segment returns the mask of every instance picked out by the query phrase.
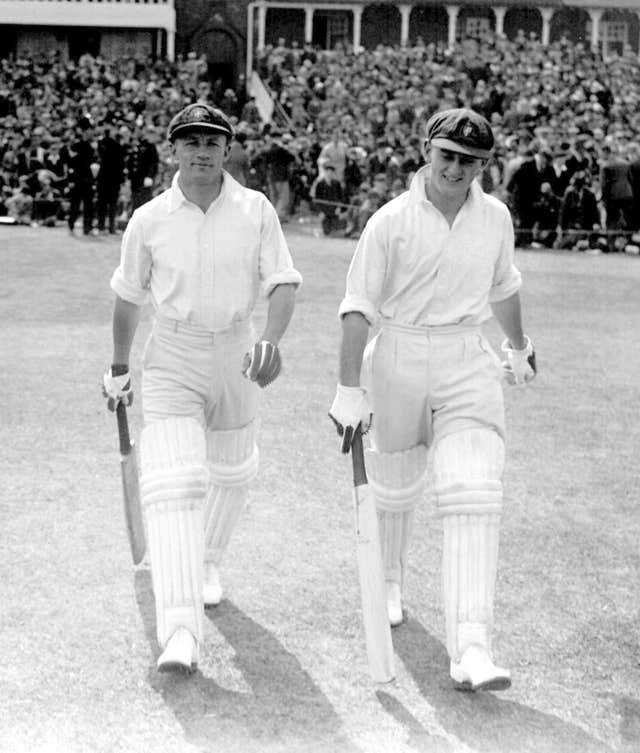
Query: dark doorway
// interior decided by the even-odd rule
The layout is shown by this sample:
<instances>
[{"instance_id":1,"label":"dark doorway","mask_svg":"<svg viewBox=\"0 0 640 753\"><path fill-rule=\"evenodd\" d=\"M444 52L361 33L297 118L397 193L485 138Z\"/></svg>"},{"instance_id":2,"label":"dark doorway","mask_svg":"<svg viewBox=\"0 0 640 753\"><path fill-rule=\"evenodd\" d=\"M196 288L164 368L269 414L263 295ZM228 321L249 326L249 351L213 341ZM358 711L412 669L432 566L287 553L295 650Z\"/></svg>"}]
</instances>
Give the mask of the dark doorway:
<instances>
[{"instance_id":1,"label":"dark doorway","mask_svg":"<svg viewBox=\"0 0 640 753\"><path fill-rule=\"evenodd\" d=\"M68 41L69 57L75 61L82 55L87 53L94 57L98 56L100 52L100 31L95 29L87 28L69 28L68 33Z\"/></svg>"},{"instance_id":2,"label":"dark doorway","mask_svg":"<svg viewBox=\"0 0 640 753\"><path fill-rule=\"evenodd\" d=\"M230 88L234 89L236 84L234 73L235 64L228 62L217 62L213 63L208 63L208 73L209 79L212 84L219 80L221 81L224 89Z\"/></svg>"}]
</instances>

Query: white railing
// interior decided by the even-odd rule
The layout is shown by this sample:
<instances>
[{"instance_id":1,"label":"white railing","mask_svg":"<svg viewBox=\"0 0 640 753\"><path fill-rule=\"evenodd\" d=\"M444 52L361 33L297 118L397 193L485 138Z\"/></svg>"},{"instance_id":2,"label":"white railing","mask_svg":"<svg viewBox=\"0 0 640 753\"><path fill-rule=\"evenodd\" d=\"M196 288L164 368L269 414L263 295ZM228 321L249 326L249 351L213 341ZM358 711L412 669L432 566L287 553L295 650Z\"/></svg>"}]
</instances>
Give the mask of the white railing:
<instances>
[{"instance_id":1,"label":"white railing","mask_svg":"<svg viewBox=\"0 0 640 753\"><path fill-rule=\"evenodd\" d=\"M22 4L26 5L43 4L49 5L54 3L61 4L67 4L75 6L80 6L89 4L93 5L110 4L114 5L129 4L152 5L165 5L173 7L175 0L0 0L0 6L11 4Z\"/></svg>"},{"instance_id":2,"label":"white railing","mask_svg":"<svg viewBox=\"0 0 640 753\"><path fill-rule=\"evenodd\" d=\"M57 26L117 27L166 29L168 33L175 33L175 15L174 0L0 0L0 24Z\"/></svg>"}]
</instances>

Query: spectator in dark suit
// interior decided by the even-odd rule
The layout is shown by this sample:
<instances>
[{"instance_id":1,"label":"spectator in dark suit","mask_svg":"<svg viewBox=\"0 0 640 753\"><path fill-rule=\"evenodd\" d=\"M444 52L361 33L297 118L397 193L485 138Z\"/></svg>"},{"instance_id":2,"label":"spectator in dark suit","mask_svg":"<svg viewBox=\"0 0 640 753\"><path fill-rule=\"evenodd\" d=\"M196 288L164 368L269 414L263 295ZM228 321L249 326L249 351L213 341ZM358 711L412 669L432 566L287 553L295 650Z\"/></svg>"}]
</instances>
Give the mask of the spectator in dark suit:
<instances>
[{"instance_id":1,"label":"spectator in dark suit","mask_svg":"<svg viewBox=\"0 0 640 753\"><path fill-rule=\"evenodd\" d=\"M124 148L114 136L114 128L109 122L102 125L102 135L97 144L100 168L97 179L97 204L98 230L102 232L105 230L105 222L108 221L108 232L113 235L116 231L116 216L119 196L121 187L124 180L124 169L125 159Z\"/></svg>"},{"instance_id":2,"label":"spectator in dark suit","mask_svg":"<svg viewBox=\"0 0 640 753\"><path fill-rule=\"evenodd\" d=\"M94 212L95 190L95 180L98 168L98 157L92 142L93 134L93 126L89 118L81 118L78 124L78 137L69 149L69 212L67 220L69 231L73 235L76 222L82 211L83 229L84 236L90 234L92 230Z\"/></svg>"},{"instance_id":3,"label":"spectator in dark suit","mask_svg":"<svg viewBox=\"0 0 640 753\"><path fill-rule=\"evenodd\" d=\"M516 169L506 187L509 199L508 203L514 214L515 234L516 245L523 246L529 246L532 240L532 229L535 223L535 205L540 197L540 187L541 183L538 169L535 159L535 151L530 147L524 154L524 161Z\"/></svg>"},{"instance_id":4,"label":"spectator in dark suit","mask_svg":"<svg viewBox=\"0 0 640 753\"><path fill-rule=\"evenodd\" d=\"M159 168L159 156L156 146L147 139L141 127L136 126L133 135L126 161L127 174L130 182L132 210L134 210L152 198L155 179Z\"/></svg>"},{"instance_id":5,"label":"spectator in dark suit","mask_svg":"<svg viewBox=\"0 0 640 753\"><path fill-rule=\"evenodd\" d=\"M606 225L608 230L622 230L629 229L631 225L631 209L633 205L633 192L629 167L629 163L605 144L602 150L602 159L600 173L600 179L602 200L606 214Z\"/></svg>"},{"instance_id":6,"label":"spectator in dark suit","mask_svg":"<svg viewBox=\"0 0 640 753\"><path fill-rule=\"evenodd\" d=\"M640 145L633 143L630 148L629 157L630 161L629 166L629 178L632 190L632 204L630 220L630 229L635 230L640 229Z\"/></svg>"}]
</instances>

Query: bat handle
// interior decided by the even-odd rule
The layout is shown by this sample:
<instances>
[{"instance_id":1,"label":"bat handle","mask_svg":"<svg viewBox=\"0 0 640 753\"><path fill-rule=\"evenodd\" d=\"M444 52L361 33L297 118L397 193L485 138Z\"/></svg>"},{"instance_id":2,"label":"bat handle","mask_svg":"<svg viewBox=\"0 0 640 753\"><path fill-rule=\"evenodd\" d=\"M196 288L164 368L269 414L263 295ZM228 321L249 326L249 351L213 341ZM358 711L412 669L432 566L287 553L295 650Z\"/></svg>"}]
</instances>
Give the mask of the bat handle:
<instances>
[{"instance_id":1,"label":"bat handle","mask_svg":"<svg viewBox=\"0 0 640 753\"><path fill-rule=\"evenodd\" d=\"M128 455L131 451L131 446L126 407L122 401L119 401L116 408L116 414L117 418L120 452L123 455Z\"/></svg>"},{"instance_id":2,"label":"bat handle","mask_svg":"<svg viewBox=\"0 0 640 753\"><path fill-rule=\"evenodd\" d=\"M354 487L365 485L368 483L364 459L364 452L361 425L358 425L355 431L352 443L351 450L353 473L353 479Z\"/></svg>"}]
</instances>

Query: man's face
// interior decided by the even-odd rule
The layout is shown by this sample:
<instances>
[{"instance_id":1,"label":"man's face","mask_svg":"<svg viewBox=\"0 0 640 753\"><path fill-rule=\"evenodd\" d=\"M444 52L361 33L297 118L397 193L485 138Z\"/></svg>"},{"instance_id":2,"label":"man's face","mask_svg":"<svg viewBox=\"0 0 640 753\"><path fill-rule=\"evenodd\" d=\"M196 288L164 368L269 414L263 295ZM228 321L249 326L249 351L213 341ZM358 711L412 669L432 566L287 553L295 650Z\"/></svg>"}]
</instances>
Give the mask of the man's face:
<instances>
[{"instance_id":1,"label":"man's face","mask_svg":"<svg viewBox=\"0 0 640 753\"><path fill-rule=\"evenodd\" d=\"M430 184L443 198L454 199L464 199L474 178L481 172L485 161L479 158L446 149L432 146L430 152L431 171L430 176Z\"/></svg>"},{"instance_id":2,"label":"man's face","mask_svg":"<svg viewBox=\"0 0 640 753\"><path fill-rule=\"evenodd\" d=\"M201 131L189 131L175 139L173 146L173 151L178 163L179 170L183 181L201 185L215 182L219 177L228 152L227 138L224 134Z\"/></svg>"}]
</instances>

